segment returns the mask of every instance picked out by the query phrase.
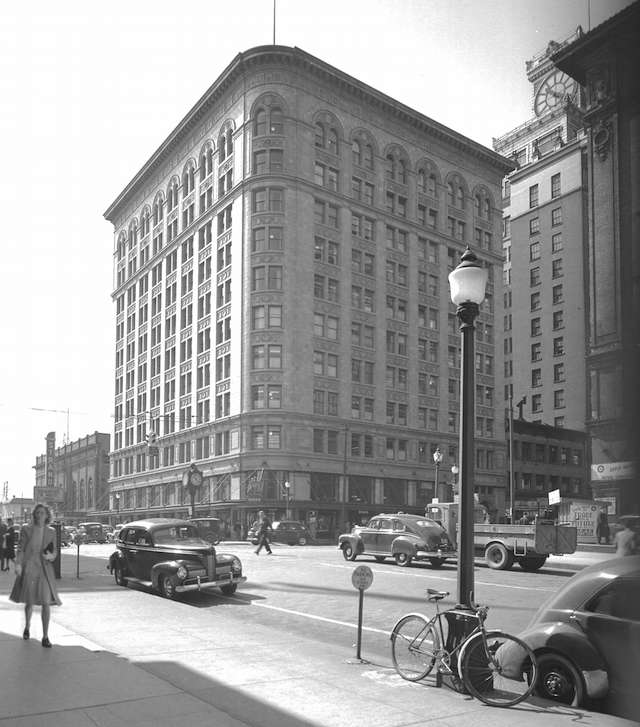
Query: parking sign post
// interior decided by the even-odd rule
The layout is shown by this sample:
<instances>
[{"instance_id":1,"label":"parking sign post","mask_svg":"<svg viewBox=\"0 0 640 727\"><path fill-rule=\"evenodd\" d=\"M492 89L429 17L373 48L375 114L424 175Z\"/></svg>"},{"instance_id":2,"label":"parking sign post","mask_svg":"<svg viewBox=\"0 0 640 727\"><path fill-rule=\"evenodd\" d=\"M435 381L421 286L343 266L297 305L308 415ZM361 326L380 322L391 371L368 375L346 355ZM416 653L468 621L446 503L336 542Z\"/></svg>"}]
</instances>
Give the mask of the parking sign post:
<instances>
[{"instance_id":1,"label":"parking sign post","mask_svg":"<svg viewBox=\"0 0 640 727\"><path fill-rule=\"evenodd\" d=\"M352 574L352 582L354 586L359 592L358 618L357 637L357 649L355 661L348 660L348 663L363 663L364 661L361 657L361 639L362 633L363 605L364 591L370 587L373 581L373 572L368 566L362 565L355 568Z\"/></svg>"}]
</instances>

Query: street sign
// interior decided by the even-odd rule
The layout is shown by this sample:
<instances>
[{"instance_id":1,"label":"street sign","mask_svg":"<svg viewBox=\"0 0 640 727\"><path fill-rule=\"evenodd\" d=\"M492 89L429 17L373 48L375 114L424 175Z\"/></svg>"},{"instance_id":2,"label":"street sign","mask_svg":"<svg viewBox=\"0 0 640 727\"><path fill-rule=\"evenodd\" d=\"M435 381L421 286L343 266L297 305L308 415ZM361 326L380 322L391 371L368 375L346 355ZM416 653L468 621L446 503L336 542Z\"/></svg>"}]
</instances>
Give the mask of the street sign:
<instances>
[{"instance_id":1,"label":"street sign","mask_svg":"<svg viewBox=\"0 0 640 727\"><path fill-rule=\"evenodd\" d=\"M361 591L368 589L371 585L373 581L373 572L368 566L360 565L353 570L352 577L352 582L355 588Z\"/></svg>"},{"instance_id":2,"label":"street sign","mask_svg":"<svg viewBox=\"0 0 640 727\"><path fill-rule=\"evenodd\" d=\"M561 498L559 489L555 489L557 490L550 491L548 494L548 501L550 505L560 503Z\"/></svg>"}]
</instances>

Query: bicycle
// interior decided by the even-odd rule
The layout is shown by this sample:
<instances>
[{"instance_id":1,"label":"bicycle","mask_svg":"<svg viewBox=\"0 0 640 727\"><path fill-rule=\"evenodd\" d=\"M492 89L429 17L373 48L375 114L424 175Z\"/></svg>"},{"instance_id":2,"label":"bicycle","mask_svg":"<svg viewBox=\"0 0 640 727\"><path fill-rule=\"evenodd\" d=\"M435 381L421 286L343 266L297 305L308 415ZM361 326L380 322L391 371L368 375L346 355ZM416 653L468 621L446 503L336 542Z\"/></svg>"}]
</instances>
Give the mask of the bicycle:
<instances>
[{"instance_id":1,"label":"bicycle","mask_svg":"<svg viewBox=\"0 0 640 727\"><path fill-rule=\"evenodd\" d=\"M518 638L499 630L488 630L484 627L489 607L472 604L472 612L457 607L441 611L438 602L448 596L448 592L427 589L427 599L436 604L436 614L430 619L418 613L407 614L396 623L391 633L392 656L395 669L402 678L415 682L427 677L437 663L436 685L440 686L444 675L451 677L457 689L458 676L468 693L490 706L507 707L517 704L533 694L538 672L536 658L529 646ZM456 636L462 629L462 637Z\"/></svg>"}]
</instances>

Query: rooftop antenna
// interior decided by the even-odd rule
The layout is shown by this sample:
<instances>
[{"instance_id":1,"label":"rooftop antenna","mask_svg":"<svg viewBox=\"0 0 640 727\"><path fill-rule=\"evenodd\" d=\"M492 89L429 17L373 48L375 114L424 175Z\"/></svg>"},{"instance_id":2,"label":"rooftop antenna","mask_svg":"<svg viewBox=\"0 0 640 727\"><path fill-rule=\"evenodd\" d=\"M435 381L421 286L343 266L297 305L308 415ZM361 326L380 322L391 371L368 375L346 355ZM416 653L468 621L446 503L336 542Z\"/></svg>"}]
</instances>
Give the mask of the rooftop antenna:
<instances>
[{"instance_id":1,"label":"rooftop antenna","mask_svg":"<svg viewBox=\"0 0 640 727\"><path fill-rule=\"evenodd\" d=\"M588 31L592 30L591 29L591 0L587 0L588 21ZM275 2L275 0L274 0L274 4Z\"/></svg>"},{"instance_id":2,"label":"rooftop antenna","mask_svg":"<svg viewBox=\"0 0 640 727\"><path fill-rule=\"evenodd\" d=\"M276 42L276 0L273 0L273 43L275 46Z\"/></svg>"}]
</instances>

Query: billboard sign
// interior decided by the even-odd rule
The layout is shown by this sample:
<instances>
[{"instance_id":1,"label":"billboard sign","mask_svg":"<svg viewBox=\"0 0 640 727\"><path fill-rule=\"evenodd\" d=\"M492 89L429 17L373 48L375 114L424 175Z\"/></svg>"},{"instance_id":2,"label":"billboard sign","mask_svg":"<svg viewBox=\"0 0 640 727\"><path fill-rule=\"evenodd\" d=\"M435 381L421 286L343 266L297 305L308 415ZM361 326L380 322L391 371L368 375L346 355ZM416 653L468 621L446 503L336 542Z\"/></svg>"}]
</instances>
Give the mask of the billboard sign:
<instances>
[{"instance_id":1,"label":"billboard sign","mask_svg":"<svg viewBox=\"0 0 640 727\"><path fill-rule=\"evenodd\" d=\"M635 463L632 461L625 461L621 462L616 462L593 464L591 466L591 481L609 481L621 479L628 479L635 476Z\"/></svg>"}]
</instances>

